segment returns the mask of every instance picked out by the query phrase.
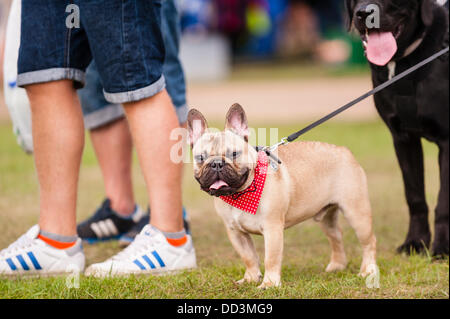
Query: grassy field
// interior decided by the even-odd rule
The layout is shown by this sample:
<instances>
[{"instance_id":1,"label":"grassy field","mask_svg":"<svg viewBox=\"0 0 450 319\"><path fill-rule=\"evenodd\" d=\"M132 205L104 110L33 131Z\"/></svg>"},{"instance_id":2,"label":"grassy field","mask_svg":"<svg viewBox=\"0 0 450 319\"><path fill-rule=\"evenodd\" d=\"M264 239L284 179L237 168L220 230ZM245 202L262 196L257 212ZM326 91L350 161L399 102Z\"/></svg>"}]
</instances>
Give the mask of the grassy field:
<instances>
[{"instance_id":1,"label":"grassy field","mask_svg":"<svg viewBox=\"0 0 450 319\"><path fill-rule=\"evenodd\" d=\"M283 284L282 288L260 291L253 285L236 286L233 281L242 278L244 267L226 237L225 230L213 208L212 199L202 192L192 177L190 165L186 165L184 182L184 202L190 216L198 261L198 269L172 276L156 277L132 277L125 279L95 279L80 277L80 288L66 288L66 278L0 280L0 298L449 298L449 259L437 262L426 256L401 256L394 253L397 246L401 244L406 234L408 218L401 178L388 131L381 122L355 123L330 122L305 135L304 139L324 141L346 146L351 149L368 174L375 229L378 241L378 259L381 275L379 290L366 288L365 281L357 276L361 260L361 250L353 232L343 220L344 240L349 260L349 267L343 272L330 274L323 272L329 260L330 249L326 237L312 220L296 226L286 231L282 278ZM38 188L32 158L23 154L16 144L9 123L0 124L0 248L5 247L37 221L38 213ZM85 219L104 198L101 175L91 146L88 141L83 160L79 187L78 220ZM437 150L435 146L425 142L427 197L431 212L435 207L438 188ZM93 246L84 246L88 264L100 261L119 251L118 244L111 242ZM134 165L134 181L137 199L141 205L146 206L145 189L138 165ZM280 126L279 137L284 136L302 126L302 124ZM255 237L258 250L263 255L262 237ZM251 123L253 127L265 127L259 123ZM433 223L433 213L429 219Z\"/></svg>"}]
</instances>

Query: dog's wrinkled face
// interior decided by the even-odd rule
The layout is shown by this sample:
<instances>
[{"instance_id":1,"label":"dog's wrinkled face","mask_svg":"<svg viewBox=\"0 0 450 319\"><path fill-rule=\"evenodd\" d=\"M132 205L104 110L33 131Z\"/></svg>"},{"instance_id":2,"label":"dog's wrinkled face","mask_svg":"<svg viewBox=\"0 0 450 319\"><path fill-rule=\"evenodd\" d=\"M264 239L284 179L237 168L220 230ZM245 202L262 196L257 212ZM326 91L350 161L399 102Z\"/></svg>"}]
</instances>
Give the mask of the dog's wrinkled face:
<instances>
[{"instance_id":1,"label":"dog's wrinkled face","mask_svg":"<svg viewBox=\"0 0 450 319\"><path fill-rule=\"evenodd\" d=\"M249 186L256 166L257 154L255 150L248 144L248 128L246 116L244 111L240 105L234 104L228 112L226 120L225 131L221 132L212 132L208 129L206 120L200 112L194 109L189 112L188 119L188 127L190 140L194 158L194 175L203 190L213 196L223 196L233 194L242 190Z\"/></svg>"},{"instance_id":2,"label":"dog's wrinkled face","mask_svg":"<svg viewBox=\"0 0 450 319\"><path fill-rule=\"evenodd\" d=\"M346 0L347 17L349 29L354 26L361 36L365 49L368 60L373 64L382 66L387 64L391 61L403 56L408 47L421 37L426 27L431 25L433 17L433 0ZM371 28L371 25L367 23L369 16L375 12L371 10L375 5L378 9L379 17L379 28Z\"/></svg>"}]
</instances>

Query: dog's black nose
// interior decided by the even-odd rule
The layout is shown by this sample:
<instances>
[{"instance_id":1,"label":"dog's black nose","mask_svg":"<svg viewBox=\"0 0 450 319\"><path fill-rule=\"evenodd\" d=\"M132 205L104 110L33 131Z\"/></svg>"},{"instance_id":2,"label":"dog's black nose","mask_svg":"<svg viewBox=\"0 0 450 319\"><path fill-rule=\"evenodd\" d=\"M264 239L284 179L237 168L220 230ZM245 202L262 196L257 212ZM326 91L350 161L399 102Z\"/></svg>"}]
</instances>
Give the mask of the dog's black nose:
<instances>
[{"instance_id":1,"label":"dog's black nose","mask_svg":"<svg viewBox=\"0 0 450 319\"><path fill-rule=\"evenodd\" d=\"M356 17L360 20L366 20L367 18L371 13L371 11L369 10L367 10L367 6L366 5L362 5L356 9L356 14L355 12Z\"/></svg>"},{"instance_id":2,"label":"dog's black nose","mask_svg":"<svg viewBox=\"0 0 450 319\"><path fill-rule=\"evenodd\" d=\"M216 159L212 161L210 165L213 170L218 172L222 170L224 166L225 163L223 159Z\"/></svg>"}]
</instances>

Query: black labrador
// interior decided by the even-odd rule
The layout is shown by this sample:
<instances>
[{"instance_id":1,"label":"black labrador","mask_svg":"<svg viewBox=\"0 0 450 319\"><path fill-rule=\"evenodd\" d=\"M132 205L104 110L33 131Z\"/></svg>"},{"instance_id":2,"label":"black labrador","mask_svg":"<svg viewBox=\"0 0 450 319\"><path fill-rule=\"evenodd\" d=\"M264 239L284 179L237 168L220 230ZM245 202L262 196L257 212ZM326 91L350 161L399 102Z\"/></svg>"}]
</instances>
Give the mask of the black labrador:
<instances>
[{"instance_id":1,"label":"black labrador","mask_svg":"<svg viewBox=\"0 0 450 319\"><path fill-rule=\"evenodd\" d=\"M391 132L398 161L402 172L407 203L409 207L410 217L409 229L405 242L398 248L398 252L421 252L430 245L431 236L428 218L428 208L425 197L423 156L421 138L425 138L437 144L439 148L440 186L437 206L435 210L435 228L432 252L434 256L448 255L449 251L449 66L447 53L430 64L375 95L374 100L378 112ZM353 27L359 32L365 48L366 55L371 67L373 85L377 86L410 67L425 59L449 45L449 26L448 9L431 0L346 0L346 12L348 16L349 30Z\"/></svg>"}]
</instances>

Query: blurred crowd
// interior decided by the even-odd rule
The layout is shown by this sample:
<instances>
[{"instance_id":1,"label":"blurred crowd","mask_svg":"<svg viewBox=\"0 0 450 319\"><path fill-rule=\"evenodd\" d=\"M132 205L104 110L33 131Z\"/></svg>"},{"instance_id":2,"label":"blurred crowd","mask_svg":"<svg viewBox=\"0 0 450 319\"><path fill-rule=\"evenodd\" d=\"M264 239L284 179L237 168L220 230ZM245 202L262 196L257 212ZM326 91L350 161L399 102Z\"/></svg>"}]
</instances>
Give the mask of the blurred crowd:
<instances>
[{"instance_id":1,"label":"blurred crowd","mask_svg":"<svg viewBox=\"0 0 450 319\"><path fill-rule=\"evenodd\" d=\"M197 34L220 33L228 37L234 58L300 58L313 59L328 63L338 63L345 62L351 59L354 50L351 38L347 34L344 26L343 15L344 0L179 0L182 16L182 27L184 32Z\"/></svg>"},{"instance_id":2,"label":"blurred crowd","mask_svg":"<svg viewBox=\"0 0 450 319\"><path fill-rule=\"evenodd\" d=\"M346 62L359 63L364 63L361 44L350 37L345 30L343 19L343 0L177 0L180 11L182 27L184 34L193 34L197 36L219 34L223 36L228 40L233 60L278 59L304 59L333 64ZM0 62L7 16L10 0L0 0Z\"/></svg>"}]
</instances>

